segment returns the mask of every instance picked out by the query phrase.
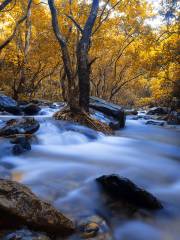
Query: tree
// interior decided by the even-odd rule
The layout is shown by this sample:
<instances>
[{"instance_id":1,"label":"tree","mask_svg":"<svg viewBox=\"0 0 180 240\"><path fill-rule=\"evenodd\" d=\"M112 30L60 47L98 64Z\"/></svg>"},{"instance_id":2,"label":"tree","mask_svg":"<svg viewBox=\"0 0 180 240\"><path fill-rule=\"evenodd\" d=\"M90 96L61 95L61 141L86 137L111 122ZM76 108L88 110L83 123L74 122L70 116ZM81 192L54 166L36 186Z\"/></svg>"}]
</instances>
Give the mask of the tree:
<instances>
[{"instance_id":1,"label":"tree","mask_svg":"<svg viewBox=\"0 0 180 240\"><path fill-rule=\"evenodd\" d=\"M89 112L89 103L90 81L90 69L89 71L90 66L88 58L88 53L90 46L92 31L95 21L97 17L99 5L99 0L93 0L91 10L88 18L83 29L80 26L70 15L70 17L80 32L82 37L78 40L76 53L77 59L77 73L79 81L79 87L78 85L79 93L79 97L78 101L76 96L77 92L75 92L74 75L71 64L70 54L68 49L67 42L62 33L59 26L56 7L55 8L54 0L48 0L49 5L52 17L52 24L55 35L59 43L61 50L65 73L67 77L68 81L68 100L71 112L84 111Z\"/></svg>"}]
</instances>

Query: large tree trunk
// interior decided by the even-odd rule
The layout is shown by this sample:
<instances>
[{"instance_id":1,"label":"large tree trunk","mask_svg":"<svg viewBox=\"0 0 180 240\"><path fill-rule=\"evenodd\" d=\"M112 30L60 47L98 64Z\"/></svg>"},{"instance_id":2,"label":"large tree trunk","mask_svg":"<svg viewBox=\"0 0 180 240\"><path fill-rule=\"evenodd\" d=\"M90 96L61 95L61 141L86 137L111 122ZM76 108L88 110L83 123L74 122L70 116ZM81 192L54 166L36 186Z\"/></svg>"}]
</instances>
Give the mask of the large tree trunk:
<instances>
[{"instance_id":1,"label":"large tree trunk","mask_svg":"<svg viewBox=\"0 0 180 240\"><path fill-rule=\"evenodd\" d=\"M97 17L99 6L99 0L93 0L93 1L89 17L88 18L82 31L82 36L78 44L77 45L77 49L76 53L77 57L79 86L79 104L82 111L89 112L89 105L90 85L90 67L88 59L88 53L90 46L92 31L94 25Z\"/></svg>"},{"instance_id":2,"label":"large tree trunk","mask_svg":"<svg viewBox=\"0 0 180 240\"><path fill-rule=\"evenodd\" d=\"M88 46L86 46L86 44L83 39L81 39L77 47L77 58L78 70L79 88L79 104L82 111L89 112L89 104L90 86L90 72L88 58L88 51L87 53Z\"/></svg>"}]
</instances>

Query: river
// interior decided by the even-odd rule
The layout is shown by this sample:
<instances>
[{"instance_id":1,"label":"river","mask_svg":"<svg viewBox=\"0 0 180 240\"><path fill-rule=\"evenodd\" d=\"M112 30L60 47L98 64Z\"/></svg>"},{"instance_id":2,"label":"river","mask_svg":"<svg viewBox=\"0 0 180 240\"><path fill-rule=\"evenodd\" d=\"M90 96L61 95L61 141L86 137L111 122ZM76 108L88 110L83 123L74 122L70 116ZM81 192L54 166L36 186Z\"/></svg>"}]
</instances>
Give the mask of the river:
<instances>
[{"instance_id":1,"label":"river","mask_svg":"<svg viewBox=\"0 0 180 240\"><path fill-rule=\"evenodd\" d=\"M72 124L54 121L51 117L55 109L43 109L42 115L36 117L39 121L41 126L33 140L31 151L20 156L13 156L11 153L12 146L8 140L0 139L0 159L1 165L9 168L13 179L27 185L41 198L51 202L57 209L69 216L78 219L80 215L85 216L96 214L98 204L94 199L94 192L98 191L97 187L91 184L95 178L104 174L110 174L114 173L130 179L140 186L151 192L161 200L165 208L152 219L147 221L140 219L128 220L121 224L116 218L116 223L111 225L111 230L113 239L120 240L179 240L180 230L180 132L175 129L167 129L163 127L147 125L141 120L137 120L127 119L126 126L123 130L116 131L115 136L106 136L81 126L76 126ZM0 121L6 120L13 116L1 116Z\"/></svg>"}]
</instances>

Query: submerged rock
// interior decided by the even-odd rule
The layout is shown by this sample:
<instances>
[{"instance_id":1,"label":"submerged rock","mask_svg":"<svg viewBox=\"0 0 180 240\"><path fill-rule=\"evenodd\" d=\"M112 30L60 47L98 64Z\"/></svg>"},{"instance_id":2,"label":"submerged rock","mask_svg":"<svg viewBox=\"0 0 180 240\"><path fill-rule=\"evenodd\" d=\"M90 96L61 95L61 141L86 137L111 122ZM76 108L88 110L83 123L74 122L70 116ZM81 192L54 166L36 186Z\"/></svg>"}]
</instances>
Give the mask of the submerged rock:
<instances>
[{"instance_id":1,"label":"submerged rock","mask_svg":"<svg viewBox=\"0 0 180 240\"><path fill-rule=\"evenodd\" d=\"M13 181L0 179L0 214L1 216L0 227L13 227L25 225L30 227L41 231L57 233L62 235L69 234L74 230L74 226L71 220L66 217L55 209L49 203L42 201L33 194L27 187L23 185Z\"/></svg>"},{"instance_id":2,"label":"submerged rock","mask_svg":"<svg viewBox=\"0 0 180 240\"><path fill-rule=\"evenodd\" d=\"M24 118L22 119L14 119L7 121L5 126L4 127L0 129L0 136L8 136L18 134L32 134L36 132L39 129L40 125L38 121L33 118Z\"/></svg>"},{"instance_id":3,"label":"submerged rock","mask_svg":"<svg viewBox=\"0 0 180 240\"><path fill-rule=\"evenodd\" d=\"M24 105L21 106L21 110L27 115L34 115L38 114L38 113L41 109L38 105L33 103L28 103L30 104Z\"/></svg>"},{"instance_id":4,"label":"submerged rock","mask_svg":"<svg viewBox=\"0 0 180 240\"><path fill-rule=\"evenodd\" d=\"M120 129L121 128L125 127L125 121L126 119L124 111L122 107L118 105L111 103L99 98L95 97L90 97L90 106L91 108L101 112L105 114L106 115L113 117L114 119L118 121Z\"/></svg>"},{"instance_id":5,"label":"submerged rock","mask_svg":"<svg viewBox=\"0 0 180 240\"><path fill-rule=\"evenodd\" d=\"M155 210L162 209L163 207L160 201L150 193L145 190L140 188L127 178L122 178L116 175L105 175L96 179L96 180L99 184L104 192L109 196L116 201L122 201L137 207L146 209L151 210Z\"/></svg>"},{"instance_id":6,"label":"submerged rock","mask_svg":"<svg viewBox=\"0 0 180 240\"><path fill-rule=\"evenodd\" d=\"M15 115L20 115L21 113L21 111L19 107L18 106L17 102L10 97L7 96L3 94L0 94L0 111L5 111L9 113L11 113Z\"/></svg>"},{"instance_id":7,"label":"submerged rock","mask_svg":"<svg viewBox=\"0 0 180 240\"><path fill-rule=\"evenodd\" d=\"M31 231L27 229L21 229L13 232L12 231L10 232L8 232L4 234L3 235L1 239L4 240L52 240L44 233L42 233Z\"/></svg>"},{"instance_id":8,"label":"submerged rock","mask_svg":"<svg viewBox=\"0 0 180 240\"><path fill-rule=\"evenodd\" d=\"M12 151L14 155L19 155L23 153L31 150L31 146L28 138L23 136L19 137L18 137L11 141L11 143L16 144L13 147Z\"/></svg>"}]
</instances>

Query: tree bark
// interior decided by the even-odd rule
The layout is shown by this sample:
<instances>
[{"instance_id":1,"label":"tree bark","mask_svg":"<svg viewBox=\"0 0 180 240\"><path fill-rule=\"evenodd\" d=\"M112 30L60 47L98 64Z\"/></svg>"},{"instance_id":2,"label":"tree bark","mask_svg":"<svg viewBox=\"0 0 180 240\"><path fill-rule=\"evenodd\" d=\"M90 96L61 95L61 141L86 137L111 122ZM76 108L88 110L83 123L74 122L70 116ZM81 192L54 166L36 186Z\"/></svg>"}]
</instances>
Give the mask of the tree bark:
<instances>
[{"instance_id":1,"label":"tree bark","mask_svg":"<svg viewBox=\"0 0 180 240\"><path fill-rule=\"evenodd\" d=\"M89 112L89 105L90 85L90 66L88 58L88 53L90 46L92 31L94 25L97 17L99 6L99 0L93 0L93 1L90 13L83 30L82 32L82 36L78 44L77 45L77 49L76 53L77 57L78 72L79 86L79 104L82 111Z\"/></svg>"}]
</instances>

